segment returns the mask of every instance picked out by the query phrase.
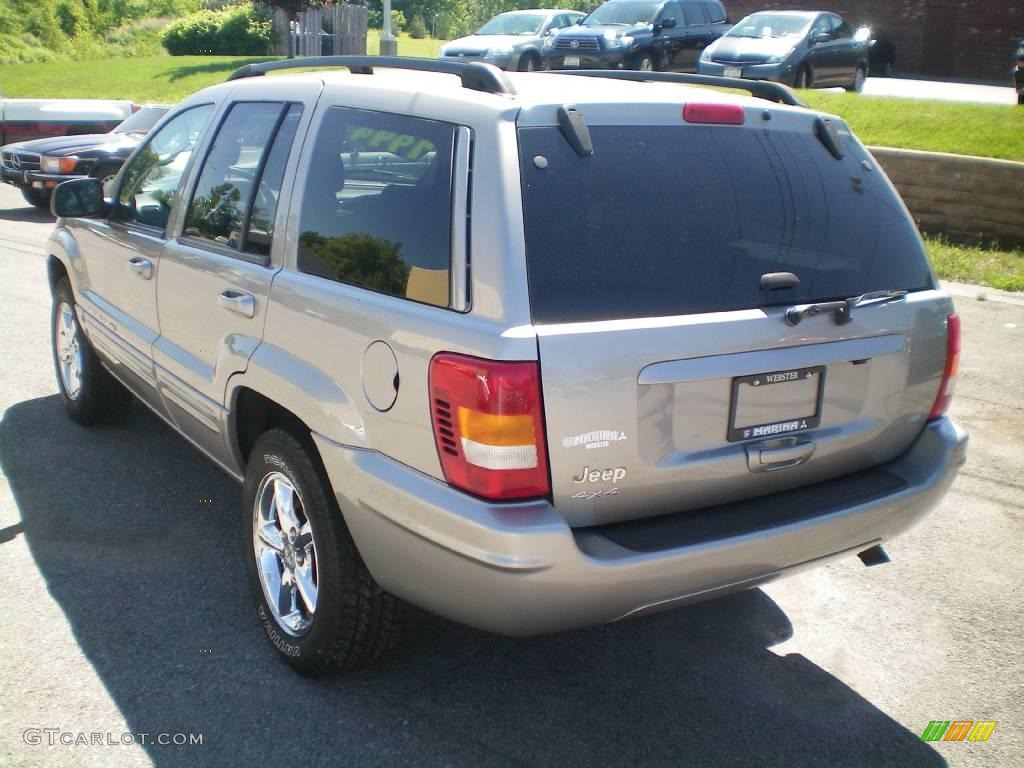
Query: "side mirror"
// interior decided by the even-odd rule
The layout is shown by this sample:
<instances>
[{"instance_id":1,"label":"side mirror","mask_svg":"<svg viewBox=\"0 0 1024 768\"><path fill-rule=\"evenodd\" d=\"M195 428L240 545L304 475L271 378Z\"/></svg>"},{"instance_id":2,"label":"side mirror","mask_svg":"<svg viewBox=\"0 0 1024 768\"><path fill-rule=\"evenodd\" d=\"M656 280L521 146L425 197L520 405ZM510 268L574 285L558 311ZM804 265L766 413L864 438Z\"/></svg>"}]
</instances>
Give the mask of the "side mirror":
<instances>
[{"instance_id":1,"label":"side mirror","mask_svg":"<svg viewBox=\"0 0 1024 768\"><path fill-rule=\"evenodd\" d=\"M103 197L103 186L99 179L92 178L81 178L63 182L54 189L51 200L51 211L55 217L99 217L106 214L108 206Z\"/></svg>"},{"instance_id":2,"label":"side mirror","mask_svg":"<svg viewBox=\"0 0 1024 768\"><path fill-rule=\"evenodd\" d=\"M817 32L812 35L810 39L810 44L817 44L829 42L832 40L832 35L828 32Z\"/></svg>"},{"instance_id":3,"label":"side mirror","mask_svg":"<svg viewBox=\"0 0 1024 768\"><path fill-rule=\"evenodd\" d=\"M671 29L677 27L677 19L673 18L664 18L660 23L660 27L663 29Z\"/></svg>"}]
</instances>

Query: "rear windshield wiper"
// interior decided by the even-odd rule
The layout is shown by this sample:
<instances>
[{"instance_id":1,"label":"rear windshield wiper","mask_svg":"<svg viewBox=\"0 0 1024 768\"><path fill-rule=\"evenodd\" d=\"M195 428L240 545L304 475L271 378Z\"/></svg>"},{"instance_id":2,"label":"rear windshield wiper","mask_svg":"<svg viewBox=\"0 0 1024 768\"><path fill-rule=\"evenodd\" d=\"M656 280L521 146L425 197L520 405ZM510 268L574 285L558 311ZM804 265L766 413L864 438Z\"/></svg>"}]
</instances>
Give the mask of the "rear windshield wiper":
<instances>
[{"instance_id":1,"label":"rear windshield wiper","mask_svg":"<svg viewBox=\"0 0 1024 768\"><path fill-rule=\"evenodd\" d=\"M903 298L909 292L905 290L882 290L863 294L858 296L843 300L810 305L802 309L790 308L785 315L786 322L791 326L796 326L805 318L831 312L835 313L834 318L836 325L844 325L852 321L852 309L867 303L883 303Z\"/></svg>"}]
</instances>

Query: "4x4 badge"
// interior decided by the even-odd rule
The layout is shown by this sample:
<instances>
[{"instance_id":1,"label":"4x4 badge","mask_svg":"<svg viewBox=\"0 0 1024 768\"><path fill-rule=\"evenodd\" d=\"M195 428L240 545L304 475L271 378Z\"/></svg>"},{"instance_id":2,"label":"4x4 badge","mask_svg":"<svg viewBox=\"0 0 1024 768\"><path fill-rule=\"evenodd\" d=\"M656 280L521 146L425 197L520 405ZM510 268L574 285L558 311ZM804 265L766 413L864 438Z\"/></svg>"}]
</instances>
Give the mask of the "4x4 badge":
<instances>
[{"instance_id":1,"label":"4x4 badge","mask_svg":"<svg viewBox=\"0 0 1024 768\"><path fill-rule=\"evenodd\" d=\"M579 491L570 498L577 499L592 500L596 498L601 498L609 496L619 495L619 488L613 488L595 491Z\"/></svg>"}]
</instances>

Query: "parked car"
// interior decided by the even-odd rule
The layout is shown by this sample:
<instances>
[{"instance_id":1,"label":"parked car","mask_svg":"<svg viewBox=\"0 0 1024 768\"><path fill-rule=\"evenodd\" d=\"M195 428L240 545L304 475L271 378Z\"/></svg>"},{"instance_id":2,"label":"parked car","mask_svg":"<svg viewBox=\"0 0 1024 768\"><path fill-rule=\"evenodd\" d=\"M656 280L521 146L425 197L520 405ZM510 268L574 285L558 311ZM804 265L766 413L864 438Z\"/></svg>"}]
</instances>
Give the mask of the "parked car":
<instances>
[{"instance_id":1,"label":"parked car","mask_svg":"<svg viewBox=\"0 0 1024 768\"><path fill-rule=\"evenodd\" d=\"M695 71L700 51L721 36L730 26L725 8L716 0L609 0L591 13L578 25L549 36L544 42L543 53L546 69L617 69Z\"/></svg>"},{"instance_id":2,"label":"parked car","mask_svg":"<svg viewBox=\"0 0 1024 768\"><path fill-rule=\"evenodd\" d=\"M868 565L885 559L878 546L921 520L942 499L965 457L967 436L946 416L959 361L959 323L951 298L938 285L913 221L883 171L842 121L804 108L782 85L752 82L750 89L788 104L681 85L687 75L630 72L507 74L488 64L356 56L343 59L353 70L261 77L288 68L337 67L339 58L254 63L180 103L131 155L107 200L98 179L65 181L54 193L57 228L48 242L54 364L61 396L70 417L83 424L112 423L140 400L243 486L240 526L256 618L278 655L306 675L368 663L395 645L405 602L484 630L522 636L623 619L751 587L837 556L859 554Z\"/></svg>"},{"instance_id":3,"label":"parked car","mask_svg":"<svg viewBox=\"0 0 1024 768\"><path fill-rule=\"evenodd\" d=\"M492 18L472 35L454 40L441 47L440 57L483 61L507 70L531 71L541 68L541 50L544 40L559 29L570 27L586 16L581 12L562 9L535 9L506 12Z\"/></svg>"},{"instance_id":4,"label":"parked car","mask_svg":"<svg viewBox=\"0 0 1024 768\"><path fill-rule=\"evenodd\" d=\"M743 19L718 41L704 50L700 58L699 73L718 76L770 80L789 84L799 88L815 88L839 86L858 92L863 89L869 66L869 48L866 40L857 38L852 27L837 14L825 12L773 11L755 13Z\"/></svg>"},{"instance_id":5,"label":"parked car","mask_svg":"<svg viewBox=\"0 0 1024 768\"><path fill-rule=\"evenodd\" d=\"M55 136L67 136L107 132L132 114L137 107L131 102L122 100L62 99L14 99L0 98L0 145Z\"/></svg>"},{"instance_id":6,"label":"parked car","mask_svg":"<svg viewBox=\"0 0 1024 768\"><path fill-rule=\"evenodd\" d=\"M85 176L97 177L106 187L111 182L124 162L148 132L171 107L147 104L107 133L79 135L40 139L12 144L0 148L0 175L3 181L20 188L26 201L35 206L48 209L53 188L64 181Z\"/></svg>"},{"instance_id":7,"label":"parked car","mask_svg":"<svg viewBox=\"0 0 1024 768\"><path fill-rule=\"evenodd\" d=\"M1017 94L1018 105L1024 105L1024 40L1022 40L1018 46L1015 54L1016 62L1014 72L1014 83Z\"/></svg>"}]
</instances>

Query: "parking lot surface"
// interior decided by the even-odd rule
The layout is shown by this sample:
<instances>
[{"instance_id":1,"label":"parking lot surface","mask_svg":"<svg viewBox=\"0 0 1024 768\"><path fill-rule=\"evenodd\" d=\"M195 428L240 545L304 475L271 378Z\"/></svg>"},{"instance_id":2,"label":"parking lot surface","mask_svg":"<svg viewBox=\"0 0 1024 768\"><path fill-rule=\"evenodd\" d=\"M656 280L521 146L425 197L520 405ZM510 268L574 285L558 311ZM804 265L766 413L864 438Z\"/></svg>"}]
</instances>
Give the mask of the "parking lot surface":
<instances>
[{"instance_id":1,"label":"parking lot surface","mask_svg":"<svg viewBox=\"0 0 1024 768\"><path fill-rule=\"evenodd\" d=\"M963 319L964 353L953 414L972 434L969 461L950 494L927 522L886 547L893 562L869 569L853 558L726 599L630 622L540 638L512 639L485 634L417 613L404 647L389 662L353 676L315 681L297 677L274 657L251 609L240 552L239 488L140 406L121 427L92 431L73 424L63 413L52 371L44 247L51 219L25 206L16 190L3 186L0 191L0 613L0 701L0 766L221 766L274 764L368 766L973 766L1024 766L1024 591L1024 302L960 286L956 303ZM920 741L931 720L995 720L999 723L986 743ZM160 735L201 735L202 744L157 744Z\"/></svg>"}]
</instances>

